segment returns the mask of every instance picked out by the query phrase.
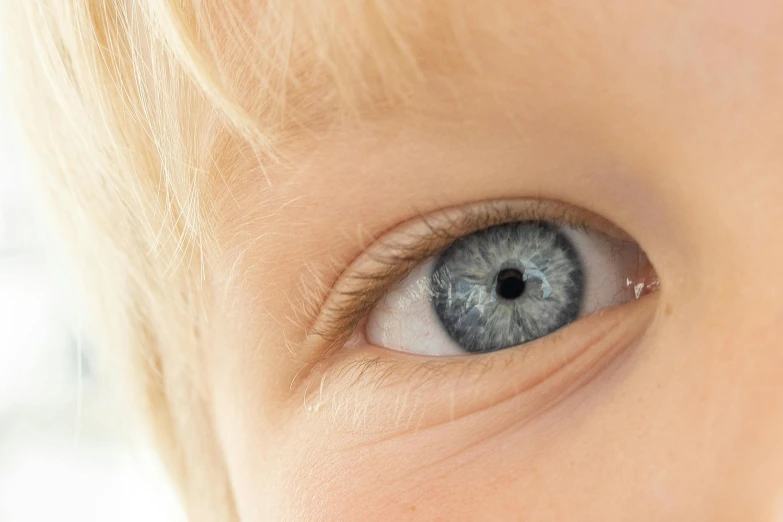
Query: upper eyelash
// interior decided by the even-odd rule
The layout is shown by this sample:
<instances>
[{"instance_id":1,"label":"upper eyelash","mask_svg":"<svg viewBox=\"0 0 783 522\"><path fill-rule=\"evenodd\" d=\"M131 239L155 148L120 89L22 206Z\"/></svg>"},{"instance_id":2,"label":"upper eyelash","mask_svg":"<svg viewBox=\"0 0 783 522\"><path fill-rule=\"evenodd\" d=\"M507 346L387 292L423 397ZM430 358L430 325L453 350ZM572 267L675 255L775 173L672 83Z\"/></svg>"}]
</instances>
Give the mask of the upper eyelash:
<instances>
[{"instance_id":1,"label":"upper eyelash","mask_svg":"<svg viewBox=\"0 0 783 522\"><path fill-rule=\"evenodd\" d=\"M356 329L364 318L388 291L424 260L436 254L466 234L492 226L514 221L546 220L588 231L601 228L609 234L625 235L613 225L596 215L558 202L543 200L526 200L477 204L467 208L440 212L432 216L420 215L417 219L423 230L397 234L374 243L359 259L361 265L372 265L369 269L365 268L352 273L349 268L340 276L322 305L313 324L309 330L309 336L315 336L328 344L330 348L340 347ZM328 348L323 355L328 356L333 350Z\"/></svg>"}]
</instances>

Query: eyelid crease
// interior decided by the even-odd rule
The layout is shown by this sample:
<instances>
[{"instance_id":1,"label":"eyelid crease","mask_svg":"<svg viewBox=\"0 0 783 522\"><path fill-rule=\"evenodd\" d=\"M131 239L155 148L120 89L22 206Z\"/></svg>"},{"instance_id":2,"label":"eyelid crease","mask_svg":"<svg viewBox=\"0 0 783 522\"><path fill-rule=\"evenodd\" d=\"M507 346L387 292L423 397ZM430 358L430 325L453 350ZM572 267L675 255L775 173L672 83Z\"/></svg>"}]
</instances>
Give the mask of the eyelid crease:
<instances>
[{"instance_id":1,"label":"eyelid crease","mask_svg":"<svg viewBox=\"0 0 783 522\"><path fill-rule=\"evenodd\" d=\"M627 234L609 221L586 210L553 200L522 199L474 203L468 206L454 207L425 215L420 214L391 229L374 242L341 273L324 300L307 332L307 337L321 344L319 360L323 359L342 346L364 318L387 292L423 261L463 236L488 227L514 221L544 220L590 232L596 230L619 240L633 241Z\"/></svg>"}]
</instances>

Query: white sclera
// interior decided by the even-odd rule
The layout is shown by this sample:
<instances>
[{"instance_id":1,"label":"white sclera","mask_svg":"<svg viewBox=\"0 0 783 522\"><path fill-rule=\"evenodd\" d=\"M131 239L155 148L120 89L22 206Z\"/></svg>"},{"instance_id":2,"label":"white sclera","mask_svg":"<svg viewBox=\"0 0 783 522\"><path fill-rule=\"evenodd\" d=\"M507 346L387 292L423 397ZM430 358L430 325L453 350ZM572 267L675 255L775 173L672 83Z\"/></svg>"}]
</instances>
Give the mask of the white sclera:
<instances>
[{"instance_id":1,"label":"white sclera","mask_svg":"<svg viewBox=\"0 0 783 522\"><path fill-rule=\"evenodd\" d=\"M376 306L370 314L366 326L367 341L371 344L398 351L429 356L446 356L463 355L467 353L453 341L443 328L431 302L432 295L430 278L435 260L434 256L423 262L391 290ZM639 246L632 242L616 239L596 231L588 231L564 226L559 228L571 242L578 253L583 267L585 280L585 294L580 317L604 308L620 305L635 298L633 285L638 276L642 254Z\"/></svg>"}]
</instances>

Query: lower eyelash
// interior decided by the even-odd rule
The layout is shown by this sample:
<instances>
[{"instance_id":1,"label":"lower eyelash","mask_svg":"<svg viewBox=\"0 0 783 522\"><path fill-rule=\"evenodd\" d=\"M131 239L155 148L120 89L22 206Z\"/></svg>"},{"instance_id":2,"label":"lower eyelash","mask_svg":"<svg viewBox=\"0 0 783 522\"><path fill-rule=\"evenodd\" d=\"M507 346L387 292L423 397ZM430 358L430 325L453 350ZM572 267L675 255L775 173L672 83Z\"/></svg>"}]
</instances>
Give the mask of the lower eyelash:
<instances>
[{"instance_id":1,"label":"lower eyelash","mask_svg":"<svg viewBox=\"0 0 783 522\"><path fill-rule=\"evenodd\" d=\"M370 417L377 426L379 416L385 417L379 425L392 426L395 431L401 429L416 429L421 408L409 400L415 389L434 381L441 385L459 387L463 376L478 379L492 370L499 360L478 358L436 362L431 360L405 360L379 355L367 355L353 360L330 363L332 369L325 372L314 371L311 375L318 377L318 382L310 381L304 388L303 404L306 411L313 414L327 412L332 416L349 418L353 429L360 429ZM394 404L383 403L383 410L378 408L379 404L375 399L376 394L383 389L403 391L394 395ZM450 368L460 370L457 377L448 372Z\"/></svg>"}]
</instances>

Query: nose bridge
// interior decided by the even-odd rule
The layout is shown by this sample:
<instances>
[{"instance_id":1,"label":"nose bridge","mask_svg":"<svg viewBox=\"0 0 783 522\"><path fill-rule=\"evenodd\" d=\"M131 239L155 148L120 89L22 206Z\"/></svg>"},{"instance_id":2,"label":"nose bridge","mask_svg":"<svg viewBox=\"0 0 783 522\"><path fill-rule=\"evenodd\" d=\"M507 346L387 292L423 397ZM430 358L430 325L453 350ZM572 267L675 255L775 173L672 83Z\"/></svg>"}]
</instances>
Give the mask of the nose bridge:
<instances>
[{"instance_id":1,"label":"nose bridge","mask_svg":"<svg viewBox=\"0 0 783 522\"><path fill-rule=\"evenodd\" d=\"M749 190L742 191L741 187L729 187L714 198L700 222L703 230L694 232L694 241L702 243L694 267L693 281L698 288L696 301L701 307L699 314L705 321L714 342L737 354L744 354L747 363L769 358L769 362L783 354L783 349L773 349L783 345L783 241L783 189L778 197L758 198Z\"/></svg>"},{"instance_id":2,"label":"nose bridge","mask_svg":"<svg viewBox=\"0 0 783 522\"><path fill-rule=\"evenodd\" d=\"M711 342L728 350L746 355L746 362L783 354L783 350L771 350L775 345L783 347L783 175L769 175L783 167L783 147L775 146L775 153L769 152L760 159L753 160L750 154L744 159L722 153L715 154L715 168L698 170L692 163L690 173L699 172L688 177L681 173L676 191L681 211L685 217L683 225L692 256L679 274L691 296L681 295L698 306L693 312L704 322L705 332Z\"/></svg>"},{"instance_id":3,"label":"nose bridge","mask_svg":"<svg viewBox=\"0 0 783 522\"><path fill-rule=\"evenodd\" d=\"M702 219L694 219L703 226L692 239L700 244L687 270L693 272L681 289L672 289L685 304L679 327L685 340L683 347L694 352L685 355L690 366L689 375L695 375L693 386L704 405L704 433L712 441L702 457L716 462L713 492L717 520L783 520L783 234L776 216L780 214L780 206L774 198L756 198L753 204L739 190L715 195L714 203L703 207Z\"/></svg>"}]
</instances>

